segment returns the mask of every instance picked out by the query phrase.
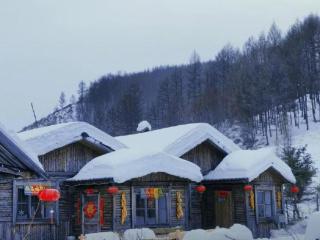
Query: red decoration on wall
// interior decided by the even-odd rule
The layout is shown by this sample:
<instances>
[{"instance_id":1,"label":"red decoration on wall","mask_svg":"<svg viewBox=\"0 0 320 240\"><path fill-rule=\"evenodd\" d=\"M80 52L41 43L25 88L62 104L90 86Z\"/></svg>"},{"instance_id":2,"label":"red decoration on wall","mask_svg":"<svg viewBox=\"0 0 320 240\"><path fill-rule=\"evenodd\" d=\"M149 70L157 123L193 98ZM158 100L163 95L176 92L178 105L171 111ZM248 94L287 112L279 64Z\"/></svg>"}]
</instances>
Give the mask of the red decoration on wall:
<instances>
[{"instance_id":1,"label":"red decoration on wall","mask_svg":"<svg viewBox=\"0 0 320 240\"><path fill-rule=\"evenodd\" d=\"M100 200L100 211L99 209L100 213L100 224L103 225L104 225L104 209L105 205L104 198L101 197Z\"/></svg>"},{"instance_id":2,"label":"red decoration on wall","mask_svg":"<svg viewBox=\"0 0 320 240\"><path fill-rule=\"evenodd\" d=\"M91 187L90 187L85 190L86 194L88 194L89 195L94 193L94 189Z\"/></svg>"},{"instance_id":3,"label":"red decoration on wall","mask_svg":"<svg viewBox=\"0 0 320 240\"><path fill-rule=\"evenodd\" d=\"M97 211L97 208L94 202L90 201L88 201L85 206L83 210L84 212L85 217L90 218L88 219L92 219L95 215Z\"/></svg>"},{"instance_id":4,"label":"red decoration on wall","mask_svg":"<svg viewBox=\"0 0 320 240\"><path fill-rule=\"evenodd\" d=\"M111 186L107 188L107 192L110 194L114 195L118 193L119 191L118 187L115 186Z\"/></svg>"},{"instance_id":5,"label":"red decoration on wall","mask_svg":"<svg viewBox=\"0 0 320 240\"><path fill-rule=\"evenodd\" d=\"M253 189L252 185L245 185L244 188L245 191L248 192L252 191Z\"/></svg>"},{"instance_id":6,"label":"red decoration on wall","mask_svg":"<svg viewBox=\"0 0 320 240\"><path fill-rule=\"evenodd\" d=\"M38 197L40 201L49 202L54 202L59 200L60 198L60 193L57 189L49 188L47 189L41 190L38 195Z\"/></svg>"},{"instance_id":7,"label":"red decoration on wall","mask_svg":"<svg viewBox=\"0 0 320 240\"><path fill-rule=\"evenodd\" d=\"M206 187L203 185L200 185L196 186L195 190L199 193L202 193L206 191Z\"/></svg>"},{"instance_id":8,"label":"red decoration on wall","mask_svg":"<svg viewBox=\"0 0 320 240\"><path fill-rule=\"evenodd\" d=\"M220 198L227 198L229 196L229 192L227 191L219 191L218 194Z\"/></svg>"},{"instance_id":9,"label":"red decoration on wall","mask_svg":"<svg viewBox=\"0 0 320 240\"><path fill-rule=\"evenodd\" d=\"M76 202L76 207L75 205L76 209L76 224L80 225L81 223L81 214L80 210L81 206L81 201L79 196Z\"/></svg>"},{"instance_id":10,"label":"red decoration on wall","mask_svg":"<svg viewBox=\"0 0 320 240\"><path fill-rule=\"evenodd\" d=\"M290 190L291 190L292 193L298 193L300 191L299 187L298 187L295 185L293 185Z\"/></svg>"}]
</instances>

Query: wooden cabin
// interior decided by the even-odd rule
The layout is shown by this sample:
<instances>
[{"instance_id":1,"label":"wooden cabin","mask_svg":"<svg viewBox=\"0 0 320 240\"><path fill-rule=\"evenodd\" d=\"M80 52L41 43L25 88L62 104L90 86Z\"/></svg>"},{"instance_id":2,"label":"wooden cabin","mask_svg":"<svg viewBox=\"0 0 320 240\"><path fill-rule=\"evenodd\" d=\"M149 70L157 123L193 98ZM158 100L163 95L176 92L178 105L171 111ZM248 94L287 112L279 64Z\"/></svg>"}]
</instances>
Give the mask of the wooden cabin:
<instances>
[{"instance_id":1,"label":"wooden cabin","mask_svg":"<svg viewBox=\"0 0 320 240\"><path fill-rule=\"evenodd\" d=\"M38 173L32 172L32 182L28 177L20 176L15 182L6 186L17 193L12 201L12 213L16 216L25 205L21 199L26 199L32 211L32 195L30 200L28 189L49 186L58 188L62 196L59 202L53 206L42 206L38 219L30 224L30 219L10 218L6 224L11 224L16 236L21 236L30 229L30 239L64 239L70 235L77 236L82 233L105 231L123 231L129 228L149 227L156 229L173 228L178 227L184 229L227 227L235 223L240 223L248 226L256 236L268 236L270 229L276 227L283 215L283 205L278 205L283 199L281 192L283 183L295 181L291 171L281 160L272 155L257 154L258 158L254 159L255 153L246 154L234 143L210 125L205 123L183 125L114 138L88 124L76 122L56 125L28 131L18 134L24 143L37 154L39 166ZM239 171L230 167L236 159L236 163L244 161L246 168ZM264 161L264 159L271 159L265 167L257 170L253 161ZM47 209L54 209L54 223L49 225ZM196 191L197 185L205 185L208 189L202 194ZM252 191L245 191L244 187L250 185ZM19 192L13 190L17 185ZM119 190L111 193L110 189Z\"/></svg>"}]
</instances>

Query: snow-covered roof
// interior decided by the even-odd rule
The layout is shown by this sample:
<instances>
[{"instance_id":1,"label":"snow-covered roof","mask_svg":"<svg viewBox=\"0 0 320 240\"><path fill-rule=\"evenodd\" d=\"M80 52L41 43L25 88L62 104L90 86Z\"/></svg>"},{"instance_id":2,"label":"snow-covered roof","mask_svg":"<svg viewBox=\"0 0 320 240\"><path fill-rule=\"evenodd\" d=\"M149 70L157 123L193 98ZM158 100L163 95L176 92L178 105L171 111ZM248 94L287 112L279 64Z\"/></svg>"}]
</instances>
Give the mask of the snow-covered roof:
<instances>
[{"instance_id":1,"label":"snow-covered roof","mask_svg":"<svg viewBox=\"0 0 320 240\"><path fill-rule=\"evenodd\" d=\"M8 131L0 122L0 142L5 148L9 148L7 150L16 157L25 165L30 169L34 171L42 176L45 176L44 170L42 165L39 160L38 157L35 152L26 145L25 142L21 141L15 132L11 131Z\"/></svg>"},{"instance_id":2,"label":"snow-covered roof","mask_svg":"<svg viewBox=\"0 0 320 240\"><path fill-rule=\"evenodd\" d=\"M218 166L204 177L205 180L217 180L240 179L246 179L250 182L256 178L262 173L270 168L274 169L288 181L292 183L297 182L292 172L290 167L282 160L276 155L276 149L273 147L267 147L256 150L239 150L232 153L226 156Z\"/></svg>"},{"instance_id":3,"label":"snow-covered roof","mask_svg":"<svg viewBox=\"0 0 320 240\"><path fill-rule=\"evenodd\" d=\"M80 172L68 181L76 181L100 179L113 179L113 182L122 183L131 179L145 176L152 173L163 172L175 176L187 179L196 182L200 182L203 178L199 167L193 163L163 152L153 151L146 151L148 150L141 151L137 149L122 149L97 157L89 162L80 170Z\"/></svg>"},{"instance_id":4,"label":"snow-covered roof","mask_svg":"<svg viewBox=\"0 0 320 240\"><path fill-rule=\"evenodd\" d=\"M39 156L64 146L84 139L84 134L94 139L103 145L115 150L126 147L122 143L117 140L106 133L91 125L87 123L83 122L70 122L68 123L63 123L35 129L23 132L18 133L18 136L28 144Z\"/></svg>"},{"instance_id":5,"label":"snow-covered roof","mask_svg":"<svg viewBox=\"0 0 320 240\"><path fill-rule=\"evenodd\" d=\"M194 123L188 124L175 126L147 132L130 135L115 137L120 141L130 148L147 149L152 149L165 152L179 157L203 142L209 140L223 151L229 153L240 149L232 140L228 138L216 129L210 125L206 123Z\"/></svg>"}]
</instances>

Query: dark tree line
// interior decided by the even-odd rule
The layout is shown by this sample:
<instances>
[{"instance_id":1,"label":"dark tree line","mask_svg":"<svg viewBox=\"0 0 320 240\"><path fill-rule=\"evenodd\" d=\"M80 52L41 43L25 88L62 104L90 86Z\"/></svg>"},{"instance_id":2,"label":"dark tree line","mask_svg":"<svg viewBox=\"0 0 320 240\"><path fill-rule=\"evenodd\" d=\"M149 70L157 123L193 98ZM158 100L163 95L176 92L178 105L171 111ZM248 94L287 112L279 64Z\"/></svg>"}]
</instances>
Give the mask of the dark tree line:
<instances>
[{"instance_id":1,"label":"dark tree line","mask_svg":"<svg viewBox=\"0 0 320 240\"><path fill-rule=\"evenodd\" d=\"M267 34L262 33L257 39L250 37L241 50L228 45L223 48L214 59L208 62L201 62L199 56L196 52L192 53L189 64L178 66L165 66L142 72L129 74L106 75L86 87L82 81L79 86L77 109L77 119L91 123L114 135L121 135L135 132L138 122L142 120L148 120L154 129L179 124L193 122L208 122L218 127L223 124L231 124L236 123L242 126L242 136L247 147L255 145L257 133L264 135L267 144L270 137L279 137L286 133L289 125L301 126L301 118L308 129L310 120L317 122L320 118L320 80L319 76L320 64L320 18L315 15L310 15L302 21L297 22L283 35L274 23ZM307 104L312 107L308 112Z\"/></svg>"}]
</instances>

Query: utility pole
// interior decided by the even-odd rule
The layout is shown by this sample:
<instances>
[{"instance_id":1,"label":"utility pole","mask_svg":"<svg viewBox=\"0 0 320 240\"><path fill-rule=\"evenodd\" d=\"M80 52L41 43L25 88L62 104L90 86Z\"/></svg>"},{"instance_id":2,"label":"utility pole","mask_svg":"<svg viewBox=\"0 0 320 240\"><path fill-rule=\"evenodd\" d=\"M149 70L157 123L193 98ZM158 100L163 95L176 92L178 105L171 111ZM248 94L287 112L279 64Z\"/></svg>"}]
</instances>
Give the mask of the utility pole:
<instances>
[{"instance_id":1,"label":"utility pole","mask_svg":"<svg viewBox=\"0 0 320 240\"><path fill-rule=\"evenodd\" d=\"M36 127L38 127L38 123L34 108L33 104L31 101L31 106L34 118L35 119L35 123Z\"/></svg>"}]
</instances>

